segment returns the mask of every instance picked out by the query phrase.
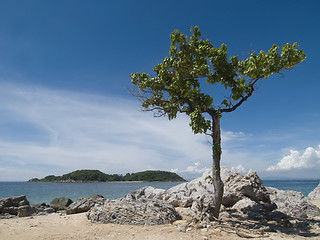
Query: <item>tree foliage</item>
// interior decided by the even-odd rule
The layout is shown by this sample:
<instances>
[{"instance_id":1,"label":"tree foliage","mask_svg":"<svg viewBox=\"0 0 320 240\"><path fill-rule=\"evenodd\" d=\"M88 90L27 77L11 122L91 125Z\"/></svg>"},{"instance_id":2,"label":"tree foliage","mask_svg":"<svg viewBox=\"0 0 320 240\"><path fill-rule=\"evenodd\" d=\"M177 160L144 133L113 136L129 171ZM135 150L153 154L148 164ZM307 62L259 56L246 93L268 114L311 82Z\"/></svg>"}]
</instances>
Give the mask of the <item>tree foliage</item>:
<instances>
[{"instance_id":1,"label":"tree foliage","mask_svg":"<svg viewBox=\"0 0 320 240\"><path fill-rule=\"evenodd\" d=\"M306 56L303 51L297 49L298 45L297 43L290 44L288 43L281 47L274 44L267 52L261 51L257 54L253 52L249 57L240 61L238 56L228 57L227 50L227 45L223 44L219 47L214 47L209 40L205 40L201 39L201 34L198 27L191 28L193 33L190 38L176 30L171 35L170 56L165 58L162 62L154 67L155 76L145 73L137 73L131 74L132 83L138 86L138 92L133 93L142 100L142 106L145 110L154 111L155 116L160 116L167 115L170 120L175 118L179 112L187 114L190 118L190 125L194 133L204 133L211 129L212 124L210 119L205 118L205 113L212 115L233 111L251 96L259 79L267 79L271 74L279 73L284 69L290 69L304 60ZM220 102L214 100L214 93L208 94L201 90L201 83L212 85L218 84L223 86L226 91L226 97Z\"/></svg>"}]
</instances>

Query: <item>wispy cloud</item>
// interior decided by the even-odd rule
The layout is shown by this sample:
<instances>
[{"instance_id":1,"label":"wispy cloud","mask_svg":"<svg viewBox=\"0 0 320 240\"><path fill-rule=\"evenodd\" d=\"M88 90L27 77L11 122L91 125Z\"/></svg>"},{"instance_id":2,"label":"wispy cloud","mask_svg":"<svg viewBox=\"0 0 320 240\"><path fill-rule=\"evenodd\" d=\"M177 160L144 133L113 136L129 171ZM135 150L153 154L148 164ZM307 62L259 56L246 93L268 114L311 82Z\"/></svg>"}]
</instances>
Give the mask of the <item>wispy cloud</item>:
<instances>
[{"instance_id":1,"label":"wispy cloud","mask_svg":"<svg viewBox=\"0 0 320 240\"><path fill-rule=\"evenodd\" d=\"M316 149L312 147L308 147L303 151L290 150L290 153L284 157L275 165L271 166L267 168L267 171L288 171L293 170L300 169L304 170L309 169L315 170L316 169L320 170L320 146L319 144L318 149Z\"/></svg>"},{"instance_id":2,"label":"wispy cloud","mask_svg":"<svg viewBox=\"0 0 320 240\"><path fill-rule=\"evenodd\" d=\"M24 169L37 169L40 177L49 173L60 174L66 171L85 168L93 168L112 173L124 173L130 171L137 171L149 169L162 169L167 170L181 165L181 163L189 164L200 159L206 159L210 154L210 149L204 136L193 134L188 125L188 118L181 116L174 121L169 121L164 118L153 118L151 114L139 112L140 107L136 101L121 98L98 96L38 88L22 87L4 85L0 86L0 110L3 115L0 124L0 130L10 127L11 131L6 130L7 134L0 134L0 148L1 178L5 179L5 170L7 166ZM22 134L17 131L23 125L23 131L29 134Z\"/></svg>"},{"instance_id":3,"label":"wispy cloud","mask_svg":"<svg viewBox=\"0 0 320 240\"><path fill-rule=\"evenodd\" d=\"M194 177L201 174L205 168L211 167L212 157L210 139L203 135L194 135L189 126L189 120L185 115L178 116L174 121L169 121L165 118L153 118L152 113L141 112L139 102L134 99L109 96L103 96L50 89L32 86L8 85L1 83L0 91L0 180L24 180L34 177L43 177L50 174L61 174L78 169L98 169L107 173L118 173L122 174L150 169L173 170L184 176L190 176ZM257 144L257 139L252 135L245 133L222 130L222 142L223 152L221 164L243 173L247 168L262 171L272 164L269 163L281 155L274 150L272 157L261 150ZM296 166L319 166L319 149L308 148L304 154L292 152L278 163L269 168L269 173L275 173L280 169L292 169Z\"/></svg>"}]
</instances>

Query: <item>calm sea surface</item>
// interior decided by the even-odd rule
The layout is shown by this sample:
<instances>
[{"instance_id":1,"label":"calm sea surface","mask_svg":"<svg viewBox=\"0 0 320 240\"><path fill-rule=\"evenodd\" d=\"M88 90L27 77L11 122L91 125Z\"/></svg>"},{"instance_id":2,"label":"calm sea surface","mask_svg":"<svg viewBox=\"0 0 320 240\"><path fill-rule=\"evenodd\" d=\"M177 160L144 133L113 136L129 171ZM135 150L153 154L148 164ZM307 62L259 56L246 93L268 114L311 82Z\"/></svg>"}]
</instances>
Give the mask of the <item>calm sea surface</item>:
<instances>
[{"instance_id":1,"label":"calm sea surface","mask_svg":"<svg viewBox=\"0 0 320 240\"><path fill-rule=\"evenodd\" d=\"M152 186L156 188L168 189L181 183L179 182L134 182L130 183L126 182L108 183L60 183L14 182L0 182L0 198L23 195L26 195L30 203L30 204L45 203L49 204L52 199L59 197L66 197L71 199L74 201L80 197L87 197L95 194L99 194L110 199L122 197L131 192L146 186ZM284 190L293 190L301 192L306 196L319 184L319 180L292 180L288 181L282 180L264 180L263 182L265 186L273 187Z\"/></svg>"}]
</instances>

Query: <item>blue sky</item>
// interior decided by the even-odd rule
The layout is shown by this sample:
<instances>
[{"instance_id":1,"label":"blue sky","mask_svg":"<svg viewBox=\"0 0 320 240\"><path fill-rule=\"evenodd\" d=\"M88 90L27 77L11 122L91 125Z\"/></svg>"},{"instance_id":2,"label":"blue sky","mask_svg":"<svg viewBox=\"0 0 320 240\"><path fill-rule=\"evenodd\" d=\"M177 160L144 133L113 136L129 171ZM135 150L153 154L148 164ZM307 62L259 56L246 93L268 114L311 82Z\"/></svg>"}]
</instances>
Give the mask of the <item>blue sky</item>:
<instances>
[{"instance_id":1,"label":"blue sky","mask_svg":"<svg viewBox=\"0 0 320 240\"><path fill-rule=\"evenodd\" d=\"M187 178L198 176L203 169L211 166L211 152L207 137L192 134L187 117L181 116L172 121L162 118L153 118L152 114L140 112L139 102L127 92L130 87L130 73L141 72L152 73L153 67L168 55L170 42L169 34L175 29L190 35L190 26L199 26L204 38L208 38L216 47L223 43L228 44L230 56L237 55L243 59L252 51L268 50L274 42L279 45L297 42L307 55L307 60L292 70L260 82L259 87L253 96L235 112L226 114L222 117L222 140L223 154L221 164L244 173L253 169L263 178L320 178L320 140L319 117L320 87L319 76L320 34L318 27L320 20L318 1L248 1L107 1L58 1L17 1L1 1L0 16L0 181L17 180L26 180L33 177L43 177L50 174L60 175L78 169L98 169L104 172L122 174L150 169L174 171Z\"/></svg>"}]
</instances>

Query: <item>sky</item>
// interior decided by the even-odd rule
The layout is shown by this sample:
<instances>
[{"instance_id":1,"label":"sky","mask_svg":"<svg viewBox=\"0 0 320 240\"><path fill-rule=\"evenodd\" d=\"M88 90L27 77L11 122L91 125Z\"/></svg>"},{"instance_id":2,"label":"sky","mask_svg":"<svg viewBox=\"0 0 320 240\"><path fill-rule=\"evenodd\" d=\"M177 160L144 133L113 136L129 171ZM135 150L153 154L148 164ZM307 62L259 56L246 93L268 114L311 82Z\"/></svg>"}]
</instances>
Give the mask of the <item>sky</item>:
<instances>
[{"instance_id":1,"label":"sky","mask_svg":"<svg viewBox=\"0 0 320 240\"><path fill-rule=\"evenodd\" d=\"M193 134L189 126L189 119L182 115L171 121L165 118L154 118L152 113L142 112L140 102L130 94L128 89L132 88L130 74L138 72L153 73L153 67L169 55L170 35L175 28L190 36L190 26L199 26L203 39L209 39L217 48L223 43L227 44L229 57L237 55L244 60L252 51L269 50L274 43L281 46L287 43L297 42L308 58L294 69L262 80L253 96L234 112L223 115L221 120L222 136L222 165L244 174L249 171L256 171L262 179L278 179L289 178L320 179L320 130L319 125L320 79L320 32L318 28L320 21L320 2L315 0L287 0L279 1L233 0L189 1L167 0L159 1L145 0L141 1L65 0L1 1L0 16L0 181L24 181L34 177L41 178L51 174L60 175L79 169L96 169L109 174L123 174L147 170L158 170L173 171L188 179L201 175L204 169L211 167L212 162L210 141L206 136Z\"/></svg>"}]
</instances>

